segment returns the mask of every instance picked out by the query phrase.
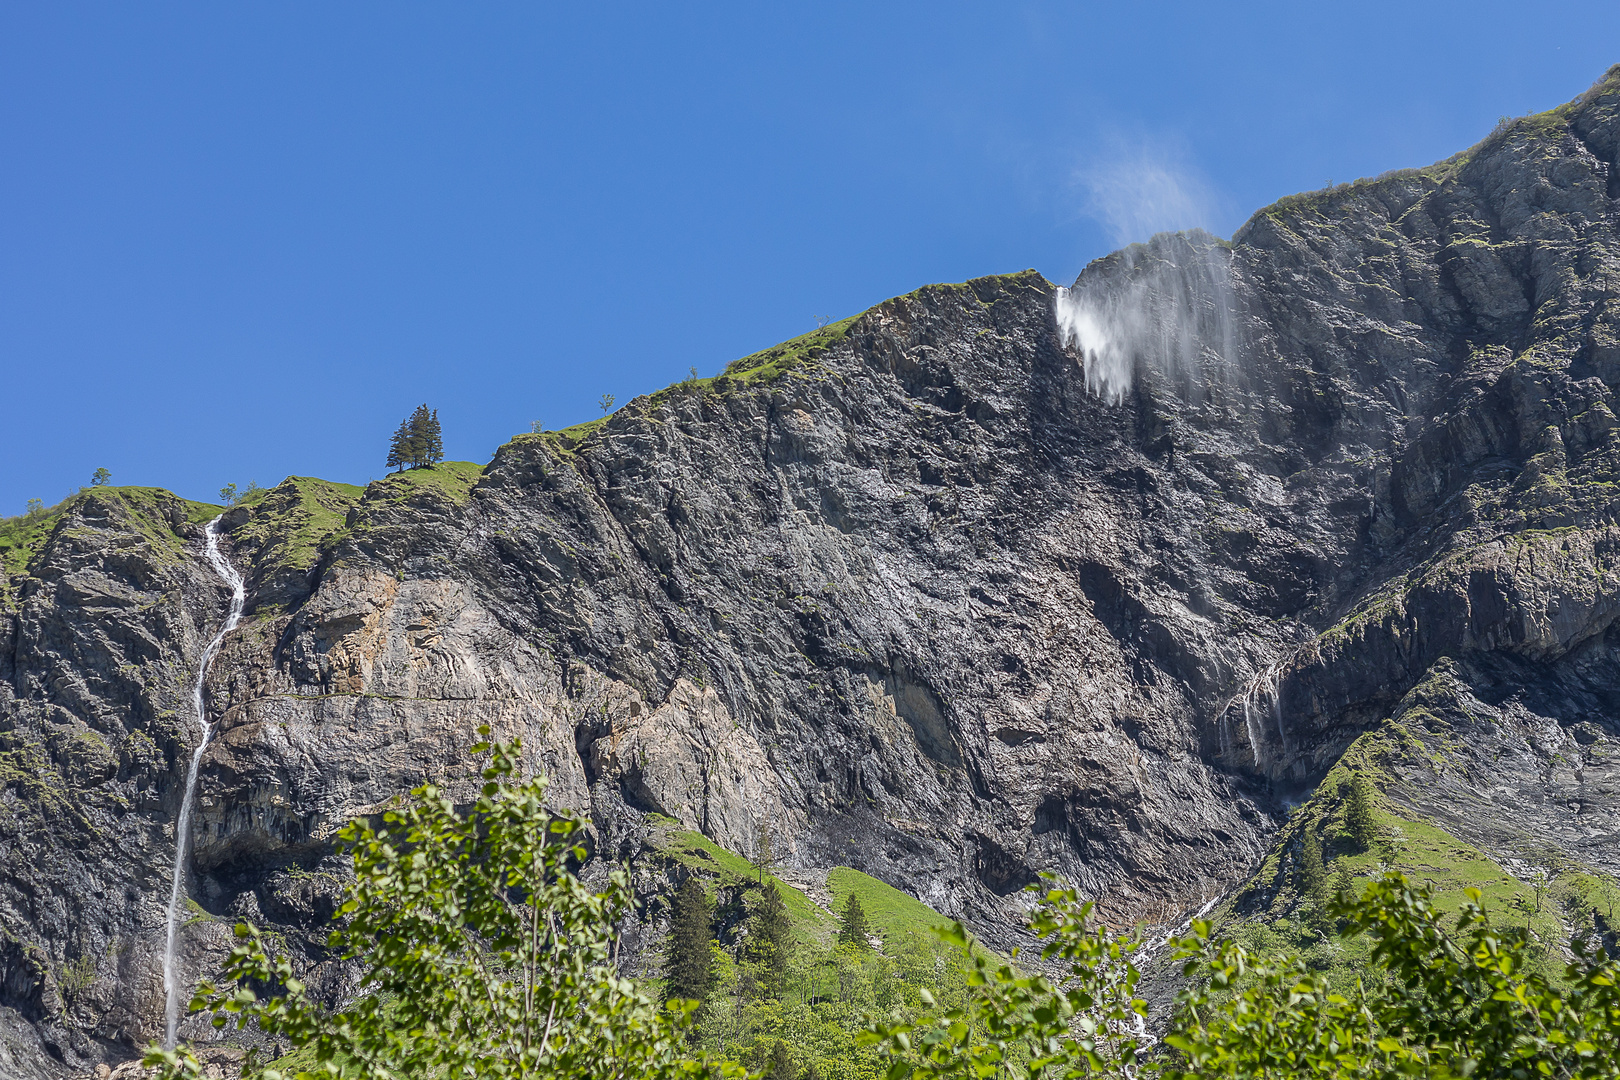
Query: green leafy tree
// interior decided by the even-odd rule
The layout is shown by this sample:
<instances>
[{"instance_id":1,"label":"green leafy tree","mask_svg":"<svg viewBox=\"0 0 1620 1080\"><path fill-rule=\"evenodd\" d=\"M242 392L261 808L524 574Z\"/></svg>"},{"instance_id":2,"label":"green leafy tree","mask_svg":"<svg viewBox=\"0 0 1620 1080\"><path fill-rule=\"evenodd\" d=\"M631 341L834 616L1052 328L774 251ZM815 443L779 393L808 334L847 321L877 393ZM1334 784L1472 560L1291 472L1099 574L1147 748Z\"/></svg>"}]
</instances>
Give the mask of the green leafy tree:
<instances>
[{"instance_id":1,"label":"green leafy tree","mask_svg":"<svg viewBox=\"0 0 1620 1080\"><path fill-rule=\"evenodd\" d=\"M96 469L92 475L91 486L106 486L110 484L111 476L110 471L104 467L101 467Z\"/></svg>"},{"instance_id":2,"label":"green leafy tree","mask_svg":"<svg viewBox=\"0 0 1620 1080\"><path fill-rule=\"evenodd\" d=\"M609 393L604 393L600 398L598 403L600 411L605 415L611 412L615 404L615 396Z\"/></svg>"},{"instance_id":3,"label":"green leafy tree","mask_svg":"<svg viewBox=\"0 0 1620 1080\"><path fill-rule=\"evenodd\" d=\"M42 500L37 498L27 499L25 512L27 516L32 517L42 514L45 508Z\"/></svg>"},{"instance_id":4,"label":"green leafy tree","mask_svg":"<svg viewBox=\"0 0 1620 1080\"><path fill-rule=\"evenodd\" d=\"M870 949L869 939L871 931L858 896L852 892L849 897L842 913L838 939L840 944L851 945L861 949Z\"/></svg>"},{"instance_id":5,"label":"green leafy tree","mask_svg":"<svg viewBox=\"0 0 1620 1080\"><path fill-rule=\"evenodd\" d=\"M759 905L753 916L747 947L748 959L757 965L759 986L762 996L769 998L780 998L785 991L790 974L793 950L791 919L782 896L774 884L767 884L759 888Z\"/></svg>"},{"instance_id":6,"label":"green leafy tree","mask_svg":"<svg viewBox=\"0 0 1620 1080\"><path fill-rule=\"evenodd\" d=\"M1045 1080L1096 1075L1121 1078L1136 1075L1142 1048L1139 1032L1148 1007L1134 992L1140 976L1129 960L1139 945L1133 936L1113 934L1093 920L1093 905L1081 902L1073 889L1049 889L1031 917L1031 927L1044 944L1041 955L1049 971L1062 974L1056 983L1043 974L1024 974L1011 964L976 950L961 922L938 934L966 960L968 993L963 1003L916 1022L872 1025L862 1039L882 1048L892 1060L888 1077L963 1080L1012 1077ZM933 1005L933 994L922 991L923 1005Z\"/></svg>"},{"instance_id":7,"label":"green leafy tree","mask_svg":"<svg viewBox=\"0 0 1620 1080\"><path fill-rule=\"evenodd\" d=\"M1195 921L1192 935L1176 944L1197 984L1182 1004L1189 1021L1166 1040L1182 1057L1162 1071L1167 1080L1300 1076L1343 1078L1410 1076L1504 1080L1538 1076L1590 1080L1611 1080L1620 1075L1620 968L1613 960L1578 953L1566 972L1567 988L1557 988L1531 964L1532 941L1524 928L1493 926L1474 888L1455 917L1434 909L1431 890L1392 872L1368 885L1359 899L1346 897L1334 903L1335 914L1345 919L1344 934L1368 934L1374 964L1391 975L1387 988L1361 985L1349 996L1332 992L1296 958L1263 959L1230 942L1211 940L1209 923Z\"/></svg>"},{"instance_id":8,"label":"green leafy tree","mask_svg":"<svg viewBox=\"0 0 1620 1080\"><path fill-rule=\"evenodd\" d=\"M1367 935L1375 978L1359 982L1352 993L1336 993L1298 957L1257 955L1235 942L1213 938L1211 923L1195 919L1189 934L1170 942L1193 985L1182 995L1162 1053L1145 1060L1141 1035L1148 1005L1133 995L1139 976L1131 958L1137 943L1091 923L1091 908L1069 891L1050 891L1031 919L1048 968L1063 971L1058 983L982 956L972 956L966 1001L917 1022L874 1025L863 1036L890 1058L889 1077L1055 1080L1160 1076L1161 1080L1384 1080L1397 1077L1486 1080L1617 1080L1620 1069L1620 963L1579 947L1557 986L1532 963L1537 946L1523 927L1495 926L1472 889L1460 911L1448 916L1433 907L1431 890L1392 872L1367 885L1362 895L1329 902L1345 936ZM943 935L963 956L971 956L968 937L959 924Z\"/></svg>"},{"instance_id":9,"label":"green leafy tree","mask_svg":"<svg viewBox=\"0 0 1620 1080\"><path fill-rule=\"evenodd\" d=\"M1349 794L1345 809L1345 829L1354 843L1363 851L1370 849L1377 839L1378 825L1372 783L1362 773L1358 772L1352 776Z\"/></svg>"},{"instance_id":10,"label":"green leafy tree","mask_svg":"<svg viewBox=\"0 0 1620 1080\"><path fill-rule=\"evenodd\" d=\"M231 505L238 505L251 500L264 493L267 490L255 481L250 480L246 488L239 491L236 484L230 483L221 488L219 493L222 502Z\"/></svg>"},{"instance_id":11,"label":"green leafy tree","mask_svg":"<svg viewBox=\"0 0 1620 1080\"><path fill-rule=\"evenodd\" d=\"M216 1010L216 1027L232 1021L289 1041L315 1062L300 1080L347 1075L381 1078L606 1078L741 1075L739 1066L691 1057L684 1037L695 1001L661 1006L619 974L614 960L617 923L634 901L625 870L612 870L601 893L584 886L573 870L587 855L577 840L584 826L578 818L546 808L544 780L512 782L518 763L514 746L479 744L474 751L491 755L479 798L465 813L431 784L384 812L377 826L358 820L339 832L353 857L355 876L328 944L337 954L361 964L360 997L338 1011L329 1011L314 1001L288 961L270 956L260 932L244 922L224 969L235 989L201 988L192 1008ZM168 1052L153 1046L145 1058L164 1080L201 1080L203 1069L188 1047ZM286 1080L284 1073L251 1062L243 1077Z\"/></svg>"},{"instance_id":12,"label":"green leafy tree","mask_svg":"<svg viewBox=\"0 0 1620 1080\"><path fill-rule=\"evenodd\" d=\"M665 1001L690 1000L698 1002L698 1021L702 1019L703 1008L715 985L716 977L711 946L713 908L702 884L696 877L689 877L679 885L671 904L670 929L665 951L663 972Z\"/></svg>"}]
</instances>

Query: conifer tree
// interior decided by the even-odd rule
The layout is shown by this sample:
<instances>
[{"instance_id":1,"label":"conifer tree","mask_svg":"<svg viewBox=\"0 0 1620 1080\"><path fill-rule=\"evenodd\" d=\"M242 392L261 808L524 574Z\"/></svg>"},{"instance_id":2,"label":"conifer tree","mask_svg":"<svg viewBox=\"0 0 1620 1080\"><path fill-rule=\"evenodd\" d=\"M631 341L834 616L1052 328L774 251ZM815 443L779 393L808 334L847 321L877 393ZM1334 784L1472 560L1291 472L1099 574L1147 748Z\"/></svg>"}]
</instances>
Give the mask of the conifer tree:
<instances>
[{"instance_id":1,"label":"conifer tree","mask_svg":"<svg viewBox=\"0 0 1620 1080\"><path fill-rule=\"evenodd\" d=\"M1330 925L1327 910L1329 900L1326 871L1320 839L1315 830L1308 825L1303 831L1301 855L1298 870L1298 888L1301 899L1309 902L1310 908L1306 915L1306 921L1313 929L1324 930Z\"/></svg>"},{"instance_id":2,"label":"conifer tree","mask_svg":"<svg viewBox=\"0 0 1620 1080\"><path fill-rule=\"evenodd\" d=\"M796 1080L791 1053L785 1042L778 1040L762 1073L762 1080Z\"/></svg>"},{"instance_id":3,"label":"conifer tree","mask_svg":"<svg viewBox=\"0 0 1620 1080\"><path fill-rule=\"evenodd\" d=\"M427 466L443 460L442 430L435 411L424 404L415 409L410 417L403 421L392 437L387 467L391 468L420 467Z\"/></svg>"},{"instance_id":4,"label":"conifer tree","mask_svg":"<svg viewBox=\"0 0 1620 1080\"><path fill-rule=\"evenodd\" d=\"M870 948L869 938L870 928L857 895L851 893L844 910L838 937L839 944L850 944L864 950Z\"/></svg>"},{"instance_id":5,"label":"conifer tree","mask_svg":"<svg viewBox=\"0 0 1620 1080\"><path fill-rule=\"evenodd\" d=\"M748 941L749 958L760 965L759 978L763 997L780 998L786 988L792 951L791 922L784 901L774 884L768 884L760 888L761 902L754 918Z\"/></svg>"},{"instance_id":6,"label":"conifer tree","mask_svg":"<svg viewBox=\"0 0 1620 1080\"><path fill-rule=\"evenodd\" d=\"M1345 816L1346 831L1361 850L1368 850L1377 839L1377 823L1371 782L1359 772L1353 775Z\"/></svg>"},{"instance_id":7,"label":"conifer tree","mask_svg":"<svg viewBox=\"0 0 1620 1080\"><path fill-rule=\"evenodd\" d=\"M1351 898L1354 884L1347 863L1341 859L1338 864L1334 878L1333 893L1341 902L1349 902Z\"/></svg>"},{"instance_id":8,"label":"conifer tree","mask_svg":"<svg viewBox=\"0 0 1620 1080\"><path fill-rule=\"evenodd\" d=\"M417 464L425 466L434 464L443 460L442 430L435 410L431 410L424 404L415 411L412 418L412 433L419 440Z\"/></svg>"},{"instance_id":9,"label":"conifer tree","mask_svg":"<svg viewBox=\"0 0 1620 1080\"><path fill-rule=\"evenodd\" d=\"M410 418L403 420L391 438L389 455L385 467L392 469L402 469L411 461L411 443Z\"/></svg>"},{"instance_id":10,"label":"conifer tree","mask_svg":"<svg viewBox=\"0 0 1620 1080\"><path fill-rule=\"evenodd\" d=\"M664 959L664 1000L689 999L704 1003L714 987L715 975L710 947L713 918L712 905L700 881L695 877L689 877L680 885L672 901L670 928Z\"/></svg>"},{"instance_id":11,"label":"conifer tree","mask_svg":"<svg viewBox=\"0 0 1620 1080\"><path fill-rule=\"evenodd\" d=\"M773 832L768 820L762 819L756 832L754 861L759 877L759 882L762 886L775 867L775 853Z\"/></svg>"}]
</instances>

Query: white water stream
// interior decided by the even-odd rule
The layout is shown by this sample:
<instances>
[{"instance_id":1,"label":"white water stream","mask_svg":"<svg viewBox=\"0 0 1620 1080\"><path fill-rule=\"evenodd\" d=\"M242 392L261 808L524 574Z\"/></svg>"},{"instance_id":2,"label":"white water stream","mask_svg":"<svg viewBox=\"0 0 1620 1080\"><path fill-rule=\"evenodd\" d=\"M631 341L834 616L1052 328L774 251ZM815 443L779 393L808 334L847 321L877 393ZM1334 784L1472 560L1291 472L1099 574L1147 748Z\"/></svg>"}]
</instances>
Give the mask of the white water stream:
<instances>
[{"instance_id":1,"label":"white water stream","mask_svg":"<svg viewBox=\"0 0 1620 1080\"><path fill-rule=\"evenodd\" d=\"M181 982L177 953L177 940L186 873L186 866L199 762L213 730L208 720L204 691L206 675L225 638L241 621L245 600L245 585L243 579L219 548L218 524L221 518L215 517L206 527L206 556L216 572L233 591L226 621L202 653L193 693L194 715L200 738L191 756L176 832L175 858L167 924L167 934L164 958L165 1016L165 1047L172 1049L175 1045L181 1008Z\"/></svg>"}]
</instances>

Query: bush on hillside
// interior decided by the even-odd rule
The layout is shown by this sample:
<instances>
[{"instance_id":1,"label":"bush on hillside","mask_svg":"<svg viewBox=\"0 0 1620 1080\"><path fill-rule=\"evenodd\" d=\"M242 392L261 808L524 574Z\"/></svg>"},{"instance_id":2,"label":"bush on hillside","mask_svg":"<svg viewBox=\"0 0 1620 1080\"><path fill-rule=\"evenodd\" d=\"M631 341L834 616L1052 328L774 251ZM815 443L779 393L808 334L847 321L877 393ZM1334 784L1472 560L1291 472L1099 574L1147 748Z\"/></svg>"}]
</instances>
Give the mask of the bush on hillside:
<instances>
[{"instance_id":1,"label":"bush on hillside","mask_svg":"<svg viewBox=\"0 0 1620 1080\"><path fill-rule=\"evenodd\" d=\"M584 822L546 808L544 780L515 783L516 747L481 744L474 751L491 755L480 797L467 813L429 784L383 814L378 828L358 819L339 834L353 856L355 876L329 944L336 953L363 965L362 997L333 1012L313 1000L289 963L266 952L266 937L245 922L236 927L238 942L224 967L234 989L201 988L192 1008L216 1011L215 1026L234 1022L291 1042L311 1064L296 1076L657 1078L698 1075L742 1075L740 1067L697 1057L685 1047L695 1001L661 1005L618 972L614 962L616 927L634 901L627 874L616 868L600 893L584 885L574 871L588 854L577 841ZM153 1047L145 1059L166 1080L202 1080L203 1069L189 1048L168 1051ZM281 1071L251 1062L243 1077L282 1080Z\"/></svg>"}]
</instances>

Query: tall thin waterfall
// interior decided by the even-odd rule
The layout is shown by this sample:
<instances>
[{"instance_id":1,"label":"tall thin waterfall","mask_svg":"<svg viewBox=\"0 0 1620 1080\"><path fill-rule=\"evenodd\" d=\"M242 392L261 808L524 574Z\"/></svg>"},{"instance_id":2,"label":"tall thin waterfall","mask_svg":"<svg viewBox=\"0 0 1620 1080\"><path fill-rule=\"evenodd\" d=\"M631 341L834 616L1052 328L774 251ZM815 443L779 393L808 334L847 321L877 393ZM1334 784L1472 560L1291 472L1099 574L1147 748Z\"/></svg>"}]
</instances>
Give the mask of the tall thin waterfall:
<instances>
[{"instance_id":1,"label":"tall thin waterfall","mask_svg":"<svg viewBox=\"0 0 1620 1080\"><path fill-rule=\"evenodd\" d=\"M245 585L243 579L219 548L218 526L221 519L217 517L206 526L206 556L216 572L233 591L226 621L202 653L193 692L194 715L200 738L191 756L176 832L176 844L164 959L165 1015L165 1046L172 1049L175 1045L180 1014L181 979L177 954L177 941L199 761L212 733L208 719L204 693L206 675L225 638L241 621L245 600Z\"/></svg>"}]
</instances>

